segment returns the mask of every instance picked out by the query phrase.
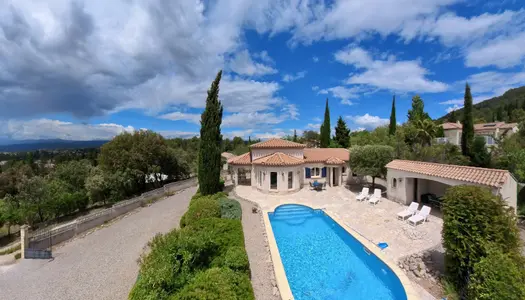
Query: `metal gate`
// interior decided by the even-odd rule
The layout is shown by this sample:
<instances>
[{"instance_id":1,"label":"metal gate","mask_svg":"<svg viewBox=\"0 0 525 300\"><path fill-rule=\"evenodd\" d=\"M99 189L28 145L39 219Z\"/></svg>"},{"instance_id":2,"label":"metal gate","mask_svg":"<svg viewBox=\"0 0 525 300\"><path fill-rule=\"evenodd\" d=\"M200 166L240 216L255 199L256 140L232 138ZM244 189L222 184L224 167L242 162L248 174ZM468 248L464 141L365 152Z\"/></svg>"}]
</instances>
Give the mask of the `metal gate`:
<instances>
[{"instance_id":1,"label":"metal gate","mask_svg":"<svg viewBox=\"0 0 525 300\"><path fill-rule=\"evenodd\" d=\"M25 249L25 259L48 259L52 258L52 230L46 230L44 231L38 231L33 233L31 237L29 237L28 242L28 248Z\"/></svg>"}]
</instances>

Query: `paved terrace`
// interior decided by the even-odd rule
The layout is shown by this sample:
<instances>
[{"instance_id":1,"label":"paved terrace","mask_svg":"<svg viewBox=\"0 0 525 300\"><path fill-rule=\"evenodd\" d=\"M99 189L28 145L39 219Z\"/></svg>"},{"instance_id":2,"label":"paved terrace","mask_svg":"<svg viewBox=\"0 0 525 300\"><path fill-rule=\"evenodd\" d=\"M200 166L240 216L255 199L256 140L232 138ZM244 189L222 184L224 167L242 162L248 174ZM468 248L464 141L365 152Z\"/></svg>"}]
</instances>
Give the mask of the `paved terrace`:
<instances>
[{"instance_id":1,"label":"paved terrace","mask_svg":"<svg viewBox=\"0 0 525 300\"><path fill-rule=\"evenodd\" d=\"M319 192L311 190L306 187L296 193L288 195L272 195L260 193L248 186L237 186L235 192L242 198L258 203L262 210L273 211L275 207L283 204L294 203L306 205L315 208L323 208L343 221L347 225L375 244L386 241L390 247L382 251L396 263L400 258L412 254L423 252L431 248L441 248L441 231L443 223L441 218L431 215L428 222L414 227L403 221L397 219L397 213L405 209L403 205L384 198L375 206L370 204L366 201L362 202L357 201L354 193L343 187L328 188ZM421 300L435 300L436 298L423 289L418 283L414 282L413 287L419 294Z\"/></svg>"},{"instance_id":2,"label":"paved terrace","mask_svg":"<svg viewBox=\"0 0 525 300\"><path fill-rule=\"evenodd\" d=\"M375 206L370 204L366 201L362 202L355 200L355 194L343 187L328 188L319 192L313 191L306 187L296 193L288 195L274 195L264 194L254 190L248 186L237 186L236 193L241 197L258 203L263 210L273 211L275 207L282 204L291 203L301 204L316 208L324 208L330 213L335 215L345 222L347 226L352 228L374 243L387 242L390 246L383 251L396 262L401 258L407 255L418 253L441 244L442 219L431 215L428 222L414 227L396 218L397 213L403 210L405 206L384 198Z\"/></svg>"}]
</instances>

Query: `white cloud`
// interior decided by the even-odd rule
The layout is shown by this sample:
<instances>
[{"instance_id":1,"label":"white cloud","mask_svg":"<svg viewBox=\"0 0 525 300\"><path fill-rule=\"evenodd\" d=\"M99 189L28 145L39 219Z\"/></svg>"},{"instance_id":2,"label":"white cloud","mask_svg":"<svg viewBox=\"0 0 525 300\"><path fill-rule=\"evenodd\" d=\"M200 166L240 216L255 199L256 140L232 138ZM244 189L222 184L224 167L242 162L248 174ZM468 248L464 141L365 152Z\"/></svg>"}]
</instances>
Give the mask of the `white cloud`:
<instances>
[{"instance_id":1,"label":"white cloud","mask_svg":"<svg viewBox=\"0 0 525 300\"><path fill-rule=\"evenodd\" d=\"M301 71L294 74L285 74L282 78L283 81L286 82L290 82L295 81L297 80L305 77L307 73L306 71Z\"/></svg>"},{"instance_id":2,"label":"white cloud","mask_svg":"<svg viewBox=\"0 0 525 300\"><path fill-rule=\"evenodd\" d=\"M464 83L468 82L471 87L472 94L488 94L498 96L502 94L509 89L521 86L525 84L525 71L517 72L498 72L491 71L487 72L483 72L471 75L461 82L456 84L464 88Z\"/></svg>"},{"instance_id":3,"label":"white cloud","mask_svg":"<svg viewBox=\"0 0 525 300\"><path fill-rule=\"evenodd\" d=\"M182 120L187 121L191 123L200 124L201 116L201 114L189 113L175 112L171 112L173 113L170 113L159 116L159 118L171 120L175 121Z\"/></svg>"},{"instance_id":4,"label":"white cloud","mask_svg":"<svg viewBox=\"0 0 525 300\"><path fill-rule=\"evenodd\" d=\"M310 130L314 130L318 131L320 129L321 123L308 123L306 127L306 128Z\"/></svg>"},{"instance_id":5,"label":"white cloud","mask_svg":"<svg viewBox=\"0 0 525 300\"><path fill-rule=\"evenodd\" d=\"M364 131L367 129L363 127L359 127L355 129L352 129L353 132L359 132Z\"/></svg>"},{"instance_id":6,"label":"white cloud","mask_svg":"<svg viewBox=\"0 0 525 300\"><path fill-rule=\"evenodd\" d=\"M449 113L453 111L455 111L462 108L464 106L457 105L459 104L455 104L451 107L448 107L446 110L447 113Z\"/></svg>"},{"instance_id":7,"label":"white cloud","mask_svg":"<svg viewBox=\"0 0 525 300\"><path fill-rule=\"evenodd\" d=\"M265 50L258 53L255 53L254 56L255 57L268 64L275 64L275 61L270 57L269 53Z\"/></svg>"},{"instance_id":8,"label":"white cloud","mask_svg":"<svg viewBox=\"0 0 525 300\"><path fill-rule=\"evenodd\" d=\"M315 57L312 57L312 59L315 63L319 62L319 58L317 56L313 56Z\"/></svg>"},{"instance_id":9,"label":"white cloud","mask_svg":"<svg viewBox=\"0 0 525 300\"><path fill-rule=\"evenodd\" d=\"M319 90L319 86L312 86L312 91L318 91Z\"/></svg>"},{"instance_id":10,"label":"white cloud","mask_svg":"<svg viewBox=\"0 0 525 300\"><path fill-rule=\"evenodd\" d=\"M317 117L315 117L311 119L315 122L321 123L320 122L322 121L321 118Z\"/></svg>"},{"instance_id":11,"label":"white cloud","mask_svg":"<svg viewBox=\"0 0 525 300\"><path fill-rule=\"evenodd\" d=\"M281 111L289 115L289 118L293 120L298 120L299 112L299 111L296 105L294 104L286 104Z\"/></svg>"},{"instance_id":12,"label":"white cloud","mask_svg":"<svg viewBox=\"0 0 525 300\"><path fill-rule=\"evenodd\" d=\"M398 61L392 55L386 60L374 60L372 56L366 51L359 47L349 47L335 53L335 59L343 64L352 65L359 70L365 70L360 73L351 75L346 81L347 84L358 84L401 92L437 93L447 90L447 84L437 81L428 79L427 76L430 72L426 69L422 67L420 62L416 60L408 61Z\"/></svg>"},{"instance_id":13,"label":"white cloud","mask_svg":"<svg viewBox=\"0 0 525 300\"><path fill-rule=\"evenodd\" d=\"M460 105L464 103L464 99L453 99L445 101L439 103L439 104L444 105Z\"/></svg>"},{"instance_id":14,"label":"white cloud","mask_svg":"<svg viewBox=\"0 0 525 300\"><path fill-rule=\"evenodd\" d=\"M367 129L373 129L380 126L386 125L389 123L389 119L387 119L381 118L377 116L373 116L366 113L365 115L349 116L345 117L350 120L356 125L360 127L363 127Z\"/></svg>"},{"instance_id":15,"label":"white cloud","mask_svg":"<svg viewBox=\"0 0 525 300\"><path fill-rule=\"evenodd\" d=\"M263 140L273 138L281 138L289 134L283 131L275 131L277 132L272 132L256 133L255 136L257 139L261 139Z\"/></svg>"},{"instance_id":16,"label":"white cloud","mask_svg":"<svg viewBox=\"0 0 525 300\"><path fill-rule=\"evenodd\" d=\"M514 36L499 38L488 42L484 45L471 48L467 50L465 61L466 60L465 64L470 67L476 67L495 66L499 68L507 68L522 64L525 59L525 31L520 34L514 35Z\"/></svg>"},{"instance_id":17,"label":"white cloud","mask_svg":"<svg viewBox=\"0 0 525 300\"><path fill-rule=\"evenodd\" d=\"M237 113L225 116L222 123L222 127L227 128L250 128L254 129L259 128L266 125L273 125L278 124L282 122L286 119L286 116L278 116L273 113L268 112L266 113L252 112L254 113Z\"/></svg>"},{"instance_id":18,"label":"white cloud","mask_svg":"<svg viewBox=\"0 0 525 300\"><path fill-rule=\"evenodd\" d=\"M197 137L199 136L199 132L182 131L170 130L163 130L159 131L156 131L164 137L167 138L188 138Z\"/></svg>"},{"instance_id":19,"label":"white cloud","mask_svg":"<svg viewBox=\"0 0 525 300\"><path fill-rule=\"evenodd\" d=\"M253 61L248 50L242 50L236 54L234 58L229 62L229 66L232 71L240 75L257 76L272 74L279 72L271 66L256 62ZM263 58L267 60L270 59L266 51L264 53L261 59Z\"/></svg>"},{"instance_id":20,"label":"white cloud","mask_svg":"<svg viewBox=\"0 0 525 300\"><path fill-rule=\"evenodd\" d=\"M134 132L133 126L124 126L117 124L110 123L94 124L81 124L48 119L21 120L11 120L0 122L0 136L4 136L14 140L43 139L52 139L75 140L81 141L90 140L108 140L121 133L126 132Z\"/></svg>"},{"instance_id":21,"label":"white cloud","mask_svg":"<svg viewBox=\"0 0 525 300\"><path fill-rule=\"evenodd\" d=\"M362 90L358 87L347 88L342 86L336 86L331 88L323 89L318 91L318 94L329 94L329 93L334 97L340 99L341 99L341 104L350 105L354 104L350 101L350 99L357 98L359 97L358 92Z\"/></svg>"}]
</instances>

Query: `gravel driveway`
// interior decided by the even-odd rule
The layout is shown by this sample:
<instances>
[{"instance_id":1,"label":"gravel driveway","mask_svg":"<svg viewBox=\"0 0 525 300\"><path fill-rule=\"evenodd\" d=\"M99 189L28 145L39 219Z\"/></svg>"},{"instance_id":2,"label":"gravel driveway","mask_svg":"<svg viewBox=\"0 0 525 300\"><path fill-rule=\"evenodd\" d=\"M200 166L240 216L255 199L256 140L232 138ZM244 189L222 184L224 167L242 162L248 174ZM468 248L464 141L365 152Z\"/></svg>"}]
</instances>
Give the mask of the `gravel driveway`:
<instances>
[{"instance_id":1,"label":"gravel driveway","mask_svg":"<svg viewBox=\"0 0 525 300\"><path fill-rule=\"evenodd\" d=\"M48 299L58 300L73 299L77 300L90 299L126 299L129 292L135 281L138 271L137 259L143 251L144 246L156 233L168 231L173 228L178 226L180 218L187 208L190 198L196 191L196 187L192 187L117 221L110 226L97 230L82 238L77 238L53 250L54 260L24 260L17 264L0 268L0 298L12 300L21 299L41 300Z\"/></svg>"}]
</instances>

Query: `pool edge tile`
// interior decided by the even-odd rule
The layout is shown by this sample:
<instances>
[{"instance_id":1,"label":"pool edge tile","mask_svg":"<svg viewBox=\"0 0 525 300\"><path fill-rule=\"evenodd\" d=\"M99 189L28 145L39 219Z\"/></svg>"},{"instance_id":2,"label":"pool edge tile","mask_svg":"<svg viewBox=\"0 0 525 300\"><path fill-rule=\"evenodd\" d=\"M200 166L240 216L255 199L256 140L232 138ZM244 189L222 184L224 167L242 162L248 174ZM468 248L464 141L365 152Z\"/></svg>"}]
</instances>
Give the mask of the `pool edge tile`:
<instances>
[{"instance_id":1,"label":"pool edge tile","mask_svg":"<svg viewBox=\"0 0 525 300\"><path fill-rule=\"evenodd\" d=\"M268 243L270 250L271 257L277 284L282 300L293 300L294 298L290 288L282 262L275 238L273 232L269 218L268 213L271 212L267 210L263 210L263 217L266 233L267 233Z\"/></svg>"}]
</instances>

